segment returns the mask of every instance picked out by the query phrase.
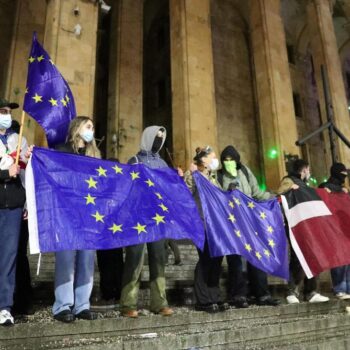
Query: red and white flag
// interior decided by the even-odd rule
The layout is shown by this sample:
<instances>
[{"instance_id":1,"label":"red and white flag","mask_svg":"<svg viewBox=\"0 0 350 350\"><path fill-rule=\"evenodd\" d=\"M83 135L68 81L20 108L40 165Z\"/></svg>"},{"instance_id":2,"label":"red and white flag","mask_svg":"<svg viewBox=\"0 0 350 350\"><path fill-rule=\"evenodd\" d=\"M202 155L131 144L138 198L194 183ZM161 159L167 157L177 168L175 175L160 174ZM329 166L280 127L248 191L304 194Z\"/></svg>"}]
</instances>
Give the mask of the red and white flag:
<instances>
[{"instance_id":1,"label":"red and white flag","mask_svg":"<svg viewBox=\"0 0 350 350\"><path fill-rule=\"evenodd\" d=\"M329 193L322 189L315 189L304 187L297 190L292 190L281 196L283 207L288 224L291 244L308 278L315 276L324 271L334 267L350 264L350 195L343 193Z\"/></svg>"}]
</instances>

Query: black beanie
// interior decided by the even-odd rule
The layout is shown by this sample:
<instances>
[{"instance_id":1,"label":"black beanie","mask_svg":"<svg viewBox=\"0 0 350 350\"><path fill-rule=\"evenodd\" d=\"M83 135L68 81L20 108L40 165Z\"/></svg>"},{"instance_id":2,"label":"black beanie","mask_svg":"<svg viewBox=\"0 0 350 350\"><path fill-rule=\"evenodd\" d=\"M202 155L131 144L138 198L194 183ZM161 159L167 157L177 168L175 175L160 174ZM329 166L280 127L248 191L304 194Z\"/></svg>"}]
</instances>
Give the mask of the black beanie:
<instances>
[{"instance_id":1,"label":"black beanie","mask_svg":"<svg viewBox=\"0 0 350 350\"><path fill-rule=\"evenodd\" d=\"M342 163L334 163L331 167L330 171L332 176L337 178L343 172L348 172L344 164ZM346 177L345 173L344 175L344 179Z\"/></svg>"}]
</instances>

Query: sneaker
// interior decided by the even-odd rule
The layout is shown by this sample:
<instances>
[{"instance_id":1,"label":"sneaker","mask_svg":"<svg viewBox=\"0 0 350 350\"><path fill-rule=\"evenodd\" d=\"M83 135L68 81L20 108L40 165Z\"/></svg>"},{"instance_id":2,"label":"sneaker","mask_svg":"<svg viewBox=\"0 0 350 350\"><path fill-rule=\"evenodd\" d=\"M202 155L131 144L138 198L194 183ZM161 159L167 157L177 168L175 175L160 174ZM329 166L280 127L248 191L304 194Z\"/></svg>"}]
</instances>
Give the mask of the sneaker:
<instances>
[{"instance_id":1,"label":"sneaker","mask_svg":"<svg viewBox=\"0 0 350 350\"><path fill-rule=\"evenodd\" d=\"M349 294L342 292L338 292L340 293L336 293L336 295L335 295L338 299L343 300L345 300L350 299L350 294Z\"/></svg>"},{"instance_id":2,"label":"sneaker","mask_svg":"<svg viewBox=\"0 0 350 350\"><path fill-rule=\"evenodd\" d=\"M94 311L107 311L116 309L119 305L117 303L115 299L111 299L107 300L103 299L99 299L95 301L94 300L90 308Z\"/></svg>"},{"instance_id":3,"label":"sneaker","mask_svg":"<svg viewBox=\"0 0 350 350\"><path fill-rule=\"evenodd\" d=\"M84 310L74 316L78 319L87 320L96 320L98 318L98 314L89 310L90 309L86 309Z\"/></svg>"},{"instance_id":4,"label":"sneaker","mask_svg":"<svg viewBox=\"0 0 350 350\"><path fill-rule=\"evenodd\" d=\"M53 316L55 320L65 323L70 323L75 321L75 317L72 313L70 309L68 310L64 310L58 313Z\"/></svg>"},{"instance_id":5,"label":"sneaker","mask_svg":"<svg viewBox=\"0 0 350 350\"><path fill-rule=\"evenodd\" d=\"M0 325L5 326L10 326L14 325L14 320L10 312L6 310L1 310L0 313Z\"/></svg>"},{"instance_id":6,"label":"sneaker","mask_svg":"<svg viewBox=\"0 0 350 350\"><path fill-rule=\"evenodd\" d=\"M288 304L296 304L300 303L299 299L294 295L288 295L286 298Z\"/></svg>"},{"instance_id":7,"label":"sneaker","mask_svg":"<svg viewBox=\"0 0 350 350\"><path fill-rule=\"evenodd\" d=\"M276 299L274 299L269 295L267 296L265 296L257 298L256 303L257 305L262 306L278 306L280 304L280 300Z\"/></svg>"},{"instance_id":8,"label":"sneaker","mask_svg":"<svg viewBox=\"0 0 350 350\"><path fill-rule=\"evenodd\" d=\"M329 300L329 298L318 293L315 293L309 300L310 303L317 303L328 302Z\"/></svg>"}]
</instances>

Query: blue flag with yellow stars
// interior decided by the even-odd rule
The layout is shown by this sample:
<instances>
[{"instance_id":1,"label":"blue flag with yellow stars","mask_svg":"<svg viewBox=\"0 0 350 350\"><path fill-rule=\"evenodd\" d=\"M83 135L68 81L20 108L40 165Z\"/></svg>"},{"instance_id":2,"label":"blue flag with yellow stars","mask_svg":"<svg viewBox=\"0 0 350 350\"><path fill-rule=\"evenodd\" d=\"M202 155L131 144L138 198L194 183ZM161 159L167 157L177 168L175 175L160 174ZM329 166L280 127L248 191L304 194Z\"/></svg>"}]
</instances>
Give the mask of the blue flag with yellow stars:
<instances>
[{"instance_id":1,"label":"blue flag with yellow stars","mask_svg":"<svg viewBox=\"0 0 350 350\"><path fill-rule=\"evenodd\" d=\"M175 170L169 168L151 169L141 164L127 165L99 159L35 147L26 171L26 185L31 253L60 251L65 250L108 249L156 241L162 239L189 239L202 250L204 242L204 227L195 203L190 192Z\"/></svg>"},{"instance_id":2,"label":"blue flag with yellow stars","mask_svg":"<svg viewBox=\"0 0 350 350\"><path fill-rule=\"evenodd\" d=\"M289 276L288 259L288 250L286 237L281 210L277 200L273 199L266 201L257 201L247 196L238 190L229 191L225 192L211 184L206 178L196 171L194 177L200 197L205 222L206 232L209 247L210 255L214 257L235 254L243 256L254 266L268 273L288 280Z\"/></svg>"},{"instance_id":3,"label":"blue flag with yellow stars","mask_svg":"<svg viewBox=\"0 0 350 350\"><path fill-rule=\"evenodd\" d=\"M49 146L52 147L65 141L70 121L76 116L76 110L73 96L69 86L61 74L58 70L48 54L39 43L34 32L30 54L28 61L28 72L26 89L23 109L34 119L41 125L45 132Z\"/></svg>"}]
</instances>

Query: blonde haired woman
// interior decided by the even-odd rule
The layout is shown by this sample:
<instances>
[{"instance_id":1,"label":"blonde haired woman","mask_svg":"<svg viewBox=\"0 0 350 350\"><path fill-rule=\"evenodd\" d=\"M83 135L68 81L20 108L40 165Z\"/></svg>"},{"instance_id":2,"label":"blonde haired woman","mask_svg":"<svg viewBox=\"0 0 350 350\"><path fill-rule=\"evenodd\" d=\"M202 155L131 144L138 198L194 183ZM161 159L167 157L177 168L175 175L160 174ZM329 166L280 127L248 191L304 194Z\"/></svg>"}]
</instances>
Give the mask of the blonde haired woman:
<instances>
[{"instance_id":1,"label":"blonde haired woman","mask_svg":"<svg viewBox=\"0 0 350 350\"><path fill-rule=\"evenodd\" d=\"M73 322L76 318L89 320L93 320L97 318L96 314L90 311L90 303L89 301L93 285L94 261L94 256L95 252L91 250L78 250L76 251L64 251L56 252L55 273L55 301L53 307L54 318L59 321L68 323ZM94 128L92 119L84 116L79 116L71 121L69 129L66 143L56 148L61 151L99 158L101 157L94 138Z\"/></svg>"}]
</instances>

